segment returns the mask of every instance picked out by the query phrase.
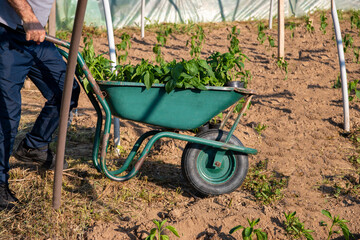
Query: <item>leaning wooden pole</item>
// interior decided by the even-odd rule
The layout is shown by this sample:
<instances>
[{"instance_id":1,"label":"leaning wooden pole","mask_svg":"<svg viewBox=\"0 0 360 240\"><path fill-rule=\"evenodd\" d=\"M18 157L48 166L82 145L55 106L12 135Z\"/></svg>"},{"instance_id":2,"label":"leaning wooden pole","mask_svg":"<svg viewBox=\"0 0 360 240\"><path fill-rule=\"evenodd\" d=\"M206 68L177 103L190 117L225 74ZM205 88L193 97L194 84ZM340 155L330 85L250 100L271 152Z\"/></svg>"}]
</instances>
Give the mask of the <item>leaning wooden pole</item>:
<instances>
[{"instance_id":1,"label":"leaning wooden pole","mask_svg":"<svg viewBox=\"0 0 360 240\"><path fill-rule=\"evenodd\" d=\"M54 1L51 10L49 18L49 35L54 36L56 35L56 1Z\"/></svg>"},{"instance_id":2,"label":"leaning wooden pole","mask_svg":"<svg viewBox=\"0 0 360 240\"><path fill-rule=\"evenodd\" d=\"M284 35L285 37L284 30L284 0L278 0L278 58L284 58Z\"/></svg>"},{"instance_id":3,"label":"leaning wooden pole","mask_svg":"<svg viewBox=\"0 0 360 240\"><path fill-rule=\"evenodd\" d=\"M70 106L71 97L72 93L75 70L77 61L77 57L84 19L87 2L87 0L79 0L77 5L72 34L68 60L67 69L65 77L65 81L60 112L60 118L58 140L57 145L56 160L54 177L53 200L53 208L57 210L60 206L62 184L63 166L64 162L65 148L67 128Z\"/></svg>"}]
</instances>

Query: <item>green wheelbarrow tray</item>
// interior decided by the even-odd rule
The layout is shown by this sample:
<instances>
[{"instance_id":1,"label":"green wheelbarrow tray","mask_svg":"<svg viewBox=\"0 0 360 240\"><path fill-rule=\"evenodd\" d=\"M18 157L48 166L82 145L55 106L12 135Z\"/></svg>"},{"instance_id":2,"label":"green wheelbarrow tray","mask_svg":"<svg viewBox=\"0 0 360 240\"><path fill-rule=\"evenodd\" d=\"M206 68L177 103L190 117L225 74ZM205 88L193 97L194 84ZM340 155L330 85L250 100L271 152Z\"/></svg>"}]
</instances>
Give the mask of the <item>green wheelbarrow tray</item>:
<instances>
[{"instance_id":1,"label":"green wheelbarrow tray","mask_svg":"<svg viewBox=\"0 0 360 240\"><path fill-rule=\"evenodd\" d=\"M207 91L195 89L175 89L171 92L167 93L163 84L154 84L150 89L146 89L145 85L141 83L125 82L115 82L103 81L97 83L101 90L105 92L105 97L113 115L120 118L136 121L168 128L183 130L188 130L197 128L206 123L221 112L234 104L244 97L246 90L237 89L230 87L207 87Z\"/></svg>"},{"instance_id":2,"label":"green wheelbarrow tray","mask_svg":"<svg viewBox=\"0 0 360 240\"><path fill-rule=\"evenodd\" d=\"M94 107L98 116L94 139L92 159L95 167L98 171L103 173L109 178L116 181L125 181L135 176L141 167L150 150L156 141L165 137L189 142L183 152L182 169L186 168L188 172L186 178L195 189L205 194L221 194L233 191L241 184L248 170L247 155L257 153L256 149L244 147L241 143L233 134L241 118L248 106L255 92L251 90L231 87L207 87L207 90L189 89L176 89L167 94L164 85L156 84L148 90L143 83L128 82L98 82L93 77L79 52L77 58L78 64L76 76ZM213 130L194 136L172 131L156 130L148 131L139 137L121 167L115 170L107 168L106 155L109 141L112 116L178 130L188 130L196 128L202 125L218 114L229 109L221 125L219 130ZM245 100L241 109L231 128L228 132L222 130L227 122L238 102L241 98ZM47 36L46 40L70 49L69 43L53 37ZM192 172L189 162L196 161L200 168ZM59 48L60 53L67 59L69 54L65 51ZM200 174L201 178L192 181L192 177ZM199 187L195 181L199 180L205 184ZM143 149L139 150L145 140L148 140ZM132 169L127 171L131 163L135 163ZM198 156L193 160L188 156ZM215 191L210 190L215 186ZM138 154L137 160L133 161Z\"/></svg>"}]
</instances>

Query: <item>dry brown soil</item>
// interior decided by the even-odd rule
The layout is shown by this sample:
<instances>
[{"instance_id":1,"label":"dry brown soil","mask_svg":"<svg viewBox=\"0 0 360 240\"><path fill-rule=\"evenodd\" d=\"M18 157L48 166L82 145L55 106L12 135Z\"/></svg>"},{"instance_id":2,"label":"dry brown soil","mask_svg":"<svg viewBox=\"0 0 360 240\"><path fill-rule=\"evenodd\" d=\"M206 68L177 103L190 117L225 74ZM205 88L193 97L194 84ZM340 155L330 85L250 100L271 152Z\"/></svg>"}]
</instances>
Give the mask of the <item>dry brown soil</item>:
<instances>
[{"instance_id":1,"label":"dry brown soil","mask_svg":"<svg viewBox=\"0 0 360 240\"><path fill-rule=\"evenodd\" d=\"M181 239L242 239L240 230L231 236L228 230L239 224L247 226L247 219L261 218L258 226L267 232L270 239L290 239L283 228L284 212L295 212L306 228L315 230L314 239L324 239L328 236L324 227L320 226L320 220L328 221L320 210L325 209L350 221L349 230L360 240L360 199L358 195L344 195L334 196L334 185L337 180L340 187L345 188L344 176L353 176L359 185L359 175L348 159L355 152L355 148L343 130L342 90L332 88L339 72L338 57L329 15L327 34L322 34L319 29L319 15L315 15L315 33L307 32L303 20L296 20L300 23L295 30L294 38L290 37L291 31L287 28L285 38L285 58L289 65L288 79L285 81L285 72L279 68L273 55L277 54L276 48L271 48L267 41L261 45L257 40L257 22L209 24L205 26L206 41L202 50L202 56L206 57L214 51L226 52L229 42L226 37L232 26L236 25L242 31L239 37L242 50L251 59L245 65L251 72L253 76L248 88L256 90L258 95L254 97L251 107L243 118L235 134L246 146L258 149L259 153L249 157L250 166L254 166L257 162L268 160L267 171L285 175L288 179L288 186L281 192L285 195L282 200L266 205L257 201L252 193L241 188L230 194L206 198L197 198L192 194L192 190L183 180L180 169L181 156L185 143L171 140L164 140L155 146L141 174L150 182L154 182L154 190L173 191L178 188L181 193L173 204L163 204L166 199L159 198L148 204L123 206L129 210L124 212L117 222L95 222L88 234L88 239L143 239L153 226L152 219L168 219L167 223L175 227L181 235ZM146 37L142 40L138 31L130 31L132 47L128 54L132 63L137 63L143 58L153 60L152 48L156 42L156 33L146 31ZM190 58L189 49L185 43L190 37L186 34L172 34L163 50L166 61ZM138 135L151 128L142 124L129 121L122 121L121 140L124 149L129 149ZM86 127L94 127L96 118L94 110L84 94L82 94L79 109L80 116L77 123ZM360 78L359 64L353 62L353 52L351 48L346 52L346 64L348 81ZM350 106L351 129L355 129L359 123L360 111L359 101L351 101ZM354 46L359 47L359 38L347 19L341 22L342 32L351 34L354 39ZM107 37L94 37L95 51L102 52L107 50ZM89 146L79 146L72 151L89 156ZM254 129L259 123L267 126L260 136ZM276 40L276 27L265 32ZM140 177L128 182L139 181ZM118 36L116 42L121 42Z\"/></svg>"}]
</instances>

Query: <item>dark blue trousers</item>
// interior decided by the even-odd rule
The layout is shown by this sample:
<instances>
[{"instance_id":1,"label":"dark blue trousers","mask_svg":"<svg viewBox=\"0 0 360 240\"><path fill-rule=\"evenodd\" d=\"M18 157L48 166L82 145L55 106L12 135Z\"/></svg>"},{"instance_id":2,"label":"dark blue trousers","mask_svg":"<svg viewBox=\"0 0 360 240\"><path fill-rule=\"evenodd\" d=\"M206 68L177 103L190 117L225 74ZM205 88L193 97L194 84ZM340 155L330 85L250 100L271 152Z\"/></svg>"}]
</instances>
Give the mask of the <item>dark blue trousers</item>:
<instances>
[{"instance_id":1,"label":"dark blue trousers","mask_svg":"<svg viewBox=\"0 0 360 240\"><path fill-rule=\"evenodd\" d=\"M59 122L60 108L66 70L66 64L54 44L45 41L39 45L32 41L26 41L25 35L0 24L0 183L7 183L8 179L9 163L9 158L12 152L15 137L17 133L21 111L21 91L27 75L36 86L47 101L34 124L33 128L26 136L25 143L28 147L35 148L40 148L48 145L52 140L52 135L58 126ZM73 91L70 109L76 107L80 91L79 85L74 81Z\"/></svg>"}]
</instances>

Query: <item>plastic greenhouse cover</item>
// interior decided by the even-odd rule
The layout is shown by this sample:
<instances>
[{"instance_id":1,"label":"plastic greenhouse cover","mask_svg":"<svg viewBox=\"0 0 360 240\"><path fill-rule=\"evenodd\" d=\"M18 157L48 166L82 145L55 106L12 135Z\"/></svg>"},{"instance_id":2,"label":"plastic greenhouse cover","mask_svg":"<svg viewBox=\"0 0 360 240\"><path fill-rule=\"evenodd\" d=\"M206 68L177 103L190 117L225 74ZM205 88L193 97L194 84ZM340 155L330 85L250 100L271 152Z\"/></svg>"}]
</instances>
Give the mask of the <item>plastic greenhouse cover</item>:
<instances>
[{"instance_id":1,"label":"plastic greenhouse cover","mask_svg":"<svg viewBox=\"0 0 360 240\"><path fill-rule=\"evenodd\" d=\"M150 23L169 22L174 23L205 22L236 21L262 19L268 19L269 15L270 0L146 0L145 14L147 19L146 24ZM141 0L109 0L114 28L120 28L126 26L140 25ZM331 8L331 0L284 0L286 17L293 16L298 17L317 10L325 10ZM57 0L57 29L72 29L77 2L77 0ZM106 26L102 0L88 0L88 3L85 16L85 25L89 26L91 25L99 27ZM360 9L360 0L335 0L336 8L344 10L355 9ZM277 15L277 0L273 0L273 15Z\"/></svg>"}]
</instances>

